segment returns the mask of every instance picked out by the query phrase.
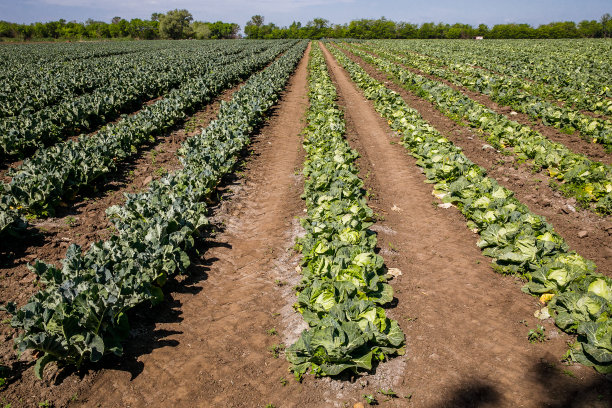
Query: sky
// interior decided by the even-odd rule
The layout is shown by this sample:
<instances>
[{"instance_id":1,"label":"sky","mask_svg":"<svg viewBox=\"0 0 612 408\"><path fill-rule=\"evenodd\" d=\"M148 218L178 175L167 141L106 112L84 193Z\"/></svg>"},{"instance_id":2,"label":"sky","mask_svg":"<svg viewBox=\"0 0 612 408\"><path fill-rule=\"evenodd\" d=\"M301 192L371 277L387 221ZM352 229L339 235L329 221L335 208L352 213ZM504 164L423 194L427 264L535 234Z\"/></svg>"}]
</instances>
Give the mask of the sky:
<instances>
[{"instance_id":1,"label":"sky","mask_svg":"<svg viewBox=\"0 0 612 408\"><path fill-rule=\"evenodd\" d=\"M440 22L452 24L458 22L476 25L483 23L489 25L508 23L526 23L535 26L555 21L576 21L598 19L605 13L612 13L612 2L608 0L519 0L506 1L494 0L431 0L427 1L407 0L386 0L382 1L364 0L289 0L282 1L263 0L95 0L0 0L0 20L21 23L43 22L61 19L83 22L90 18L108 22L116 15L128 19L136 18L149 19L153 12L165 12L176 8L189 10L197 21L220 21L236 23L243 27L253 14L264 15L265 23L273 22L279 26L288 26L294 21L300 21L304 24L316 17L325 18L333 23L347 23L354 19L383 17L395 21L404 21L419 24L425 22Z\"/></svg>"}]
</instances>

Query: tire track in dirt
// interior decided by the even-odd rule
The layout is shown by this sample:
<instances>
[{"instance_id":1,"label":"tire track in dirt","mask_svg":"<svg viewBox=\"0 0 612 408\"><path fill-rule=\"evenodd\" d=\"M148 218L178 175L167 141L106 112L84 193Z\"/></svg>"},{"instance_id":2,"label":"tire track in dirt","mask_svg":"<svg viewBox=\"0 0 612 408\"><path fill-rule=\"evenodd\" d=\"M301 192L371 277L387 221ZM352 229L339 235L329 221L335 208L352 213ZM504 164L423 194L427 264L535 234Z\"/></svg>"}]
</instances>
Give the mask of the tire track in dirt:
<instances>
[{"instance_id":1,"label":"tire track in dirt","mask_svg":"<svg viewBox=\"0 0 612 408\"><path fill-rule=\"evenodd\" d=\"M410 107L417 110L425 120L431 124L442 134L456 145L462 148L468 158L483 168L502 185L514 192L516 197L534 213L545 217L572 248L586 258L594 261L598 266L598 271L609 276L612 272L612 220L608 217L602 217L589 210L580 209L575 199L563 197L561 193L553 190L548 183L549 177L543 172L534 174L524 165L518 164L516 156L503 154L491 148L486 148L486 142L479 138L479 134L470 128L458 124L438 111L431 103L413 94L397 84L388 80L386 75L350 52L344 52L347 56L357 63L370 75L383 83L402 97ZM587 231L587 236L579 235L581 231Z\"/></svg>"},{"instance_id":2,"label":"tire track in dirt","mask_svg":"<svg viewBox=\"0 0 612 408\"><path fill-rule=\"evenodd\" d=\"M164 340L173 342L174 346L158 348L137 358L143 369L133 380L130 373L109 369L100 374L87 396L79 403L83 406L125 407L156 406L196 406L233 407L263 406L277 398L281 376L289 377L287 363L282 357L274 358L268 347L282 342L282 320L278 312L286 301L282 292L292 290L287 286L280 287L274 284L281 274L279 268L291 269L295 274L296 258L291 252L296 228L294 217L302 214L303 204L300 198L302 187L301 179L293 173L302 166L303 156L299 137L307 104L306 87L306 57L292 78L289 86L266 126L261 130L251 146L252 154L244 169L245 178L229 186L229 200L223 200L212 220L222 231L203 244L206 250L200 262L193 269L194 274L203 277L190 293L179 293L173 296L179 307L180 317L174 321L157 323L156 330L171 333ZM274 328L279 335L267 333Z\"/></svg>"},{"instance_id":3,"label":"tire track in dirt","mask_svg":"<svg viewBox=\"0 0 612 408\"><path fill-rule=\"evenodd\" d=\"M393 284L398 300L397 305L389 314L398 320L407 335L407 360L404 379L393 389L401 395L412 393L411 407L463 406L568 406L580 392L580 402L590 406L597 404L600 393L610 397L606 382L589 368L577 365L568 368L577 378L563 376L558 358L566 351L565 343L569 337L557 331L549 321L544 324L551 340L541 344L529 344L526 333L538 323L532 313L540 307L536 300L520 292L521 282L514 277L496 275L476 245L477 237L469 231L461 214L455 210L444 210L432 204L431 186L427 185L414 160L402 146L390 143L391 130L352 83L345 71L324 51L338 90L341 104L346 110L348 140L362 155L359 164L368 188L374 193L371 206L385 217L377 225L381 250L388 266L398 268L404 272Z\"/></svg>"}]
</instances>

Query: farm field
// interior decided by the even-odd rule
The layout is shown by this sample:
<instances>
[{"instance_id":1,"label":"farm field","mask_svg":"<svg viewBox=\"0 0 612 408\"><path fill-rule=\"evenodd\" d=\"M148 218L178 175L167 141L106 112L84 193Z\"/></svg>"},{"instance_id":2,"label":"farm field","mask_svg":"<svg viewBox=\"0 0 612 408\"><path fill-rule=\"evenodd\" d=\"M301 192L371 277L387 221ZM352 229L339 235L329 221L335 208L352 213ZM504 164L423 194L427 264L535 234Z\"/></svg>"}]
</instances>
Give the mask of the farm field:
<instances>
[{"instance_id":1,"label":"farm field","mask_svg":"<svg viewBox=\"0 0 612 408\"><path fill-rule=\"evenodd\" d=\"M0 407L40 406L347 407L357 406L413 407L608 407L612 405L612 45L609 40L374 40L368 41L214 40L0 46L0 294Z\"/></svg>"}]
</instances>

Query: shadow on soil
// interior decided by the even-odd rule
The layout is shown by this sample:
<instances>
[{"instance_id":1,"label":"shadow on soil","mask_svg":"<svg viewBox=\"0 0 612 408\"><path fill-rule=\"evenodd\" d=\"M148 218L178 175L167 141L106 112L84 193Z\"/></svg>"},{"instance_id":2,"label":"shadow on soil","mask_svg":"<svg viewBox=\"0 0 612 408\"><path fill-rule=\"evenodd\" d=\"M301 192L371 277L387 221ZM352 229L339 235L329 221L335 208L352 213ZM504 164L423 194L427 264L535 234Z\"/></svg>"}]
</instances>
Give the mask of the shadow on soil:
<instances>
[{"instance_id":1,"label":"shadow on soil","mask_svg":"<svg viewBox=\"0 0 612 408\"><path fill-rule=\"evenodd\" d=\"M598 376L595 380L587 383L580 383L571 372L571 367L559 366L555 359L543 359L532 365L527 375L533 385L534 400L526 401L528 406L538 406L552 408L605 407L612 406L612 384L602 376ZM520 401L511 401L503 397L499 384L487 382L480 379L469 379L448 391L438 403L430 405L431 408L446 407L468 407L472 408L506 406L511 406ZM538 393L541 397L537 397Z\"/></svg>"}]
</instances>

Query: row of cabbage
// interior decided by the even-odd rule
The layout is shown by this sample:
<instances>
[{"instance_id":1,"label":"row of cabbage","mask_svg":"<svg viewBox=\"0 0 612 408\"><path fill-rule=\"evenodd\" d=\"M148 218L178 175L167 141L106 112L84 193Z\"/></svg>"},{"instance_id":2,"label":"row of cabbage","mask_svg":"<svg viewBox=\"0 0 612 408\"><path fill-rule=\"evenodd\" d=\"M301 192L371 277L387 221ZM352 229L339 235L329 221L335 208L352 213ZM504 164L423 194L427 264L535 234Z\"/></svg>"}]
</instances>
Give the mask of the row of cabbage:
<instances>
[{"instance_id":1,"label":"row of cabbage","mask_svg":"<svg viewBox=\"0 0 612 408\"><path fill-rule=\"evenodd\" d=\"M504 76L463 64L450 63L447 65L441 60L412 53L400 51L400 56L396 47L394 54L401 63L424 72L447 80L455 84L490 96L495 102L509 106L518 111L527 114L534 119L541 119L544 125L557 127L567 132L578 130L584 139L598 143L603 144L607 150L612 150L612 124L609 120L597 118L584 114L567 106L563 106L531 93L531 89L538 89L537 85L523 79ZM597 104L601 109L600 113L612 115L612 100L605 99ZM387 47L368 47L367 50L384 53Z\"/></svg>"},{"instance_id":2,"label":"row of cabbage","mask_svg":"<svg viewBox=\"0 0 612 408\"><path fill-rule=\"evenodd\" d=\"M164 132L183 119L187 113L208 102L223 90L239 82L250 75L254 71L262 68L295 43L295 40L276 43L262 53L246 57L234 63L219 67L199 77L188 80L183 85L167 94L164 98L144 108L138 113L115 124L108 125L92 136L85 136L39 150L36 154L8 173L12 178L10 183L0 185L0 233L23 227L22 215L28 214L41 215L51 215L61 201L74 195L84 186L89 185L98 178L115 170L122 161L135 154L140 146L153 140L154 136Z\"/></svg>"},{"instance_id":3,"label":"row of cabbage","mask_svg":"<svg viewBox=\"0 0 612 408\"><path fill-rule=\"evenodd\" d=\"M104 55L89 59L81 59L69 62L63 61L57 54L50 52L50 56L57 56L58 60L54 59L38 63L35 57L28 58L27 47L14 49L4 62L6 66L0 73L0 118L34 113L39 109L52 104L90 92L99 86L118 79L126 70L142 68L159 59L159 55L185 54L189 50L182 47L170 48L166 45L159 44L156 48L149 47L127 48L130 52L116 54ZM15 59L19 60L11 64L7 62ZM6 53L4 46L0 51ZM44 45L40 45L42 49L47 49Z\"/></svg>"},{"instance_id":4,"label":"row of cabbage","mask_svg":"<svg viewBox=\"0 0 612 408\"><path fill-rule=\"evenodd\" d=\"M558 327L569 333L577 333L577 341L570 351L573 358L604 373L612 373L612 279L595 272L595 265L569 249L567 244L542 217L530 212L528 208L513 196L513 192L499 185L496 180L487 176L486 171L469 160L461 151L421 117L417 111L409 107L401 96L374 79L335 47L332 52L367 98L373 101L375 108L401 136L402 143L417 160L417 165L423 168L428 183L434 184L434 194L445 202L457 206L468 220L468 226L480 234L479 246L485 255L492 257L494 266L498 272L520 274L528 280L523 290L548 302L547 308Z\"/></svg>"},{"instance_id":5,"label":"row of cabbage","mask_svg":"<svg viewBox=\"0 0 612 408\"><path fill-rule=\"evenodd\" d=\"M0 67L10 70L16 70L22 67L47 63L63 63L80 60L104 57L106 56L127 54L145 50L158 50L175 46L174 41L123 42L68 42L46 43L15 44L5 43L0 49Z\"/></svg>"},{"instance_id":6,"label":"row of cabbage","mask_svg":"<svg viewBox=\"0 0 612 408\"><path fill-rule=\"evenodd\" d=\"M580 39L582 40L518 40L468 41L411 41L409 47L414 51L439 58L450 58L455 61L485 68L492 71L549 85L559 94L575 95L576 91L605 98L612 98L612 65L609 57L612 52L612 45L606 40Z\"/></svg>"},{"instance_id":7,"label":"row of cabbage","mask_svg":"<svg viewBox=\"0 0 612 408\"><path fill-rule=\"evenodd\" d=\"M122 355L122 345L129 335L128 310L144 302L159 303L163 297L161 287L172 274L186 272L190 262L188 254L200 229L207 224L207 206L206 201L223 175L231 171L237 160L237 155L249 141L249 136L265 119L268 111L276 102L290 75L303 54L306 42L299 42L262 72L252 76L230 101L222 103L218 116L202 133L187 140L180 149L183 168L152 183L147 191L127 195L125 205L111 207L106 211L118 231L109 240L96 242L85 253L76 244L69 247L61 269L37 260L32 267L43 287L21 309L11 302L4 308L13 315L11 325L20 331L16 343L20 353L29 348L42 354L35 367L38 376L49 362L79 366L86 361L96 362L106 354Z\"/></svg>"},{"instance_id":8,"label":"row of cabbage","mask_svg":"<svg viewBox=\"0 0 612 408\"><path fill-rule=\"evenodd\" d=\"M95 88L100 83L105 83L106 79L98 76L111 66L131 65L133 67L149 63L141 56L146 55L153 61L157 54L184 54L195 50L206 49L212 52L235 47L237 42L229 41L224 45L219 42L189 42L179 43L168 41L153 41L149 42L133 42L115 43L115 48L108 49L109 44L86 44L91 57L86 57L81 44L48 44L6 45L0 48L0 91L3 97L0 112L0 117L17 115L20 111L8 105L9 112L3 112L6 98L19 104L23 103L29 109L36 109L49 103L48 100L67 97L72 94L77 95ZM36 104L30 108L30 103ZM16 110L15 114L10 110Z\"/></svg>"},{"instance_id":9,"label":"row of cabbage","mask_svg":"<svg viewBox=\"0 0 612 408\"><path fill-rule=\"evenodd\" d=\"M270 44L245 44L216 51L201 48L179 52L171 50L153 55L144 53L137 60L133 57L116 65L97 71L103 79L96 89L83 95L65 100L57 104L45 107L31 114L25 113L18 116L0 119L0 159L9 156L23 156L36 148L50 145L68 136L95 128L123 112L137 109L145 101L163 94L170 90L183 84L192 77L198 77L214 69L220 68L234 61L246 58L270 47Z\"/></svg>"},{"instance_id":10,"label":"row of cabbage","mask_svg":"<svg viewBox=\"0 0 612 408\"><path fill-rule=\"evenodd\" d=\"M382 306L393 300L393 291L387 280L382 258L374 253L377 241L376 235L368 227L372 225L373 212L367 205L361 180L355 163L358 153L351 149L344 138L345 124L342 112L335 103L336 91L330 77L320 48L313 46L309 66L309 95L310 107L307 114L307 126L304 132L304 146L306 157L303 173L305 177L304 196L308 215L300 221L306 233L297 243L302 253L302 280L297 286L298 296L295 307L310 326L287 351L287 357L297 378L309 371L318 376L333 376L347 370L370 370L375 362L404 352L404 335L397 322L388 318Z\"/></svg>"},{"instance_id":11,"label":"row of cabbage","mask_svg":"<svg viewBox=\"0 0 612 408\"><path fill-rule=\"evenodd\" d=\"M514 86L520 87L522 91L532 95L538 96L544 99L560 102L566 106L599 114L608 116L612 115L612 101L609 97L597 95L564 86L555 85L526 79L514 74L499 74L502 68L491 70L472 65L463 58L453 53L445 54L442 56L434 57L424 54L420 54L410 50L412 55L420 57L422 61L461 70L468 69L469 72L475 75L481 74L493 75L495 78L502 77L506 80L512 80ZM395 43L380 41L375 41L376 45L381 45L397 51L407 51L407 44L403 43ZM459 54L465 54L465 52Z\"/></svg>"},{"instance_id":12,"label":"row of cabbage","mask_svg":"<svg viewBox=\"0 0 612 408\"><path fill-rule=\"evenodd\" d=\"M445 84L414 73L398 65L397 57L383 52L384 58L376 57L351 46L352 52L399 80L402 86L433 103L436 108L446 115L454 119L467 122L471 126L480 130L484 138L495 147L502 149L511 146L515 155L522 161L531 160L535 168L546 168L551 178L560 184L556 186L565 193L576 198L584 204L595 203L594 210L602 214L612 214L612 166L591 160L583 155L572 152L565 145L551 141L536 131L504 116L471 99L464 94Z\"/></svg>"}]
</instances>

